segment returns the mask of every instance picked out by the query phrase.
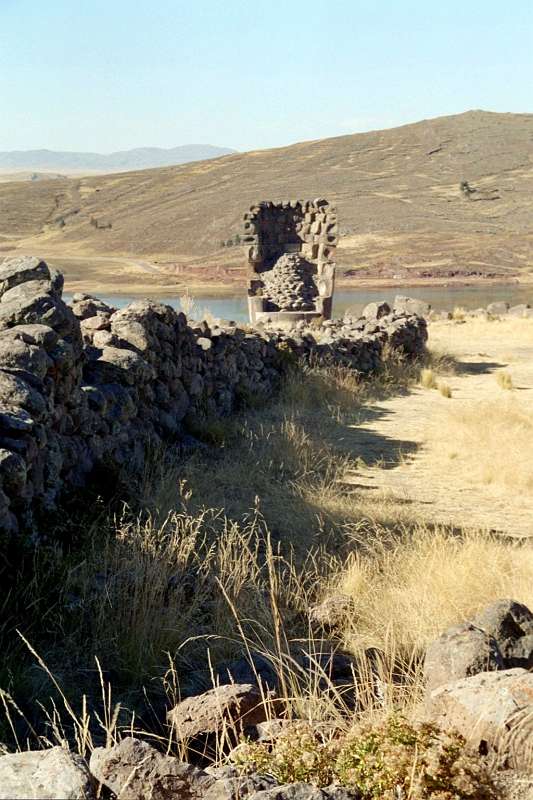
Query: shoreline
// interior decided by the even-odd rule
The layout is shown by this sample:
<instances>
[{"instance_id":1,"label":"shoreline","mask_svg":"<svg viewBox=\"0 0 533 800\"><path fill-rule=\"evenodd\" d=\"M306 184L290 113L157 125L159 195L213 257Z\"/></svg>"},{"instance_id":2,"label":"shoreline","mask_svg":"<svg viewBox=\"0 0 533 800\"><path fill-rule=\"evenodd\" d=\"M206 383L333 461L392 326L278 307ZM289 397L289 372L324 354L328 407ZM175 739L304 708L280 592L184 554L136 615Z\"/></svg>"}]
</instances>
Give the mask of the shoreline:
<instances>
[{"instance_id":1,"label":"shoreline","mask_svg":"<svg viewBox=\"0 0 533 800\"><path fill-rule=\"evenodd\" d=\"M166 285L158 285L156 281L140 282L134 279L128 287L123 281L119 283L107 282L96 283L90 280L84 281L79 280L69 281L66 275L65 292L69 294L80 292L97 295L102 294L110 296L130 296L141 297L146 295L169 296L178 296L186 294L217 297L246 296L246 287L244 283L235 282L230 285L210 282L192 281L188 284ZM336 281L335 292L362 290L397 289L400 294L402 289L413 288L440 288L501 287L533 286L533 280L524 280L516 276L511 279L462 279L420 278L411 280L375 279L370 278L342 280Z\"/></svg>"}]
</instances>

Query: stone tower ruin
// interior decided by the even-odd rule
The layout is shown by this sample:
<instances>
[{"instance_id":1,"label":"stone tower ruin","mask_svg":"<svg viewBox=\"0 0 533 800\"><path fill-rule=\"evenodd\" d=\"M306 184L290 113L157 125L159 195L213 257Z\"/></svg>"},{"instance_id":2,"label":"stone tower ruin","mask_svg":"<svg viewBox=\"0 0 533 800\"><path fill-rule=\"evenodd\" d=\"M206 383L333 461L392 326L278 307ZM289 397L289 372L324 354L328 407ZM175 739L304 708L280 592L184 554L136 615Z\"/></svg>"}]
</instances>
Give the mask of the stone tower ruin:
<instances>
[{"instance_id":1,"label":"stone tower ruin","mask_svg":"<svg viewBox=\"0 0 533 800\"><path fill-rule=\"evenodd\" d=\"M269 322L274 324L289 325L301 320L309 321L313 318L331 319L335 271L334 254L338 239L337 211L326 199L318 198L312 201L287 201L276 204L271 201L265 201L251 207L244 217L244 241L248 272L248 299L250 323Z\"/></svg>"}]
</instances>

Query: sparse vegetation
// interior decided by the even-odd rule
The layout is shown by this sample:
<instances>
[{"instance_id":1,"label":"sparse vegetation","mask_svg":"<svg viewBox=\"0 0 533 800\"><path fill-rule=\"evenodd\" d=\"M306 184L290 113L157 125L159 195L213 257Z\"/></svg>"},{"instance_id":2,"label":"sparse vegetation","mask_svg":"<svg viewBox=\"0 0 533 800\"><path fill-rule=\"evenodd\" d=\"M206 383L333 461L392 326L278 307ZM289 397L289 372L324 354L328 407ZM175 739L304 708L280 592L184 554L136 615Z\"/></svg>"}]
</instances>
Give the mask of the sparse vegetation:
<instances>
[{"instance_id":1,"label":"sparse vegetation","mask_svg":"<svg viewBox=\"0 0 533 800\"><path fill-rule=\"evenodd\" d=\"M509 372L501 371L496 374L496 379L498 384L502 389L507 390L512 390L514 387L512 377Z\"/></svg>"},{"instance_id":2,"label":"sparse vegetation","mask_svg":"<svg viewBox=\"0 0 533 800\"><path fill-rule=\"evenodd\" d=\"M252 743L240 747L236 756L244 766L258 764L284 780L308 780L320 786L332 780L359 789L366 800L401 796L416 798L493 798L489 764L470 756L457 736L411 722L421 691L421 662L426 644L450 625L468 619L498 597L512 597L533 607L533 555L531 543L468 529L438 524L390 495L354 490L345 477L366 453L356 450L347 433L390 398L428 380L457 367L450 357L433 356L424 364L408 364L390 352L383 371L368 381L347 368L287 364L287 381L276 401L242 402L248 411L240 417L207 425L194 436L217 446L182 455L155 453L141 485L135 486L128 506L89 499L86 514L78 506L64 512L42 547L7 553L9 571L4 571L5 599L0 641L4 657L0 683L6 720L0 729L0 739L11 747L69 741L86 755L96 745L115 742L132 731L183 757L188 744L175 742L161 712L183 694L211 687L219 665L251 652L263 657L278 677L284 715L298 724L270 750ZM494 482L521 484L521 492L533 492L528 468L533 420L507 398L492 409L450 405L450 426L442 428L433 458L462 461L471 481L490 467ZM317 655L323 646L323 632L310 625L309 608L338 594L349 599L331 634L333 645L353 657L359 673L342 688L326 674ZM302 669L301 654L307 653L312 668ZM220 741L215 757L225 759L226 751ZM357 712L349 697L357 684ZM29 651L17 628L36 652Z\"/></svg>"},{"instance_id":3,"label":"sparse vegetation","mask_svg":"<svg viewBox=\"0 0 533 800\"><path fill-rule=\"evenodd\" d=\"M437 384L435 374L433 370L429 368L425 368L421 370L420 377L420 383L424 388L431 389L436 388Z\"/></svg>"},{"instance_id":4,"label":"sparse vegetation","mask_svg":"<svg viewBox=\"0 0 533 800\"><path fill-rule=\"evenodd\" d=\"M399 796L419 800L495 800L497 795L487 767L480 762L477 754L468 751L464 739L456 734L446 733L431 725L414 725L398 716L391 716L380 722L370 722L352 731L328 738L321 736L308 724L294 724L277 739L271 749L265 745L248 743L240 747L236 755L239 763L273 775L282 783L306 782L319 786L326 786L335 782L358 791L361 800L396 800Z\"/></svg>"}]
</instances>

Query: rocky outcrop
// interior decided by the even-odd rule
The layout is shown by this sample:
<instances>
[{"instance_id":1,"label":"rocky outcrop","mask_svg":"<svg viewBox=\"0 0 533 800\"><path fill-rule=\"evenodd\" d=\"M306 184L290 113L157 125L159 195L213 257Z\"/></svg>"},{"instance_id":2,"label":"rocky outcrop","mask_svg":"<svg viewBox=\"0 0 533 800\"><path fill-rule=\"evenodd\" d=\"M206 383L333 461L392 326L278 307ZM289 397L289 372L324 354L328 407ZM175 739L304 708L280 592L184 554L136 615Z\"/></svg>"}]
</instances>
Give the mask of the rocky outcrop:
<instances>
[{"instance_id":1,"label":"rocky outcrop","mask_svg":"<svg viewBox=\"0 0 533 800\"><path fill-rule=\"evenodd\" d=\"M432 690L444 684L487 671L504 669L504 662L497 641L483 630L469 622L450 628L427 647L424 670L427 689Z\"/></svg>"},{"instance_id":2,"label":"rocky outcrop","mask_svg":"<svg viewBox=\"0 0 533 800\"><path fill-rule=\"evenodd\" d=\"M470 745L474 746L482 754L493 752L505 753L508 764L519 769L523 766L520 759L529 759L529 747L533 738L533 674L519 668L494 672L483 672L471 677L442 686L431 692L427 700L426 712L428 717L441 728L459 731Z\"/></svg>"},{"instance_id":3,"label":"rocky outcrop","mask_svg":"<svg viewBox=\"0 0 533 800\"><path fill-rule=\"evenodd\" d=\"M94 786L87 767L82 758L60 747L54 747L46 750L21 752L0 756L0 800L25 800L30 797L36 800L90 800L95 797Z\"/></svg>"},{"instance_id":4,"label":"rocky outcrop","mask_svg":"<svg viewBox=\"0 0 533 800\"><path fill-rule=\"evenodd\" d=\"M268 706L256 684L226 684L215 688L197 696L190 697L180 702L168 713L167 717L172 726L175 737L178 741L220 733L227 729L236 732L237 736L243 732L244 728L264 721L268 715Z\"/></svg>"},{"instance_id":5,"label":"rocky outcrop","mask_svg":"<svg viewBox=\"0 0 533 800\"><path fill-rule=\"evenodd\" d=\"M288 365L287 355L345 364L364 373L379 367L385 346L395 347L411 357L423 351L427 335L425 321L409 314L392 314L373 320L347 318L319 327L283 331L188 324L186 317L167 306L142 299L119 311L88 295L75 295L71 307L62 300L63 278L38 258L7 259L0 267L0 532L38 531L40 516L56 508L61 497L87 485L99 470L110 478L131 481L131 475L142 471L147 448L179 440L186 430L207 418L231 414L252 396L270 397L276 390Z\"/></svg>"},{"instance_id":6,"label":"rocky outcrop","mask_svg":"<svg viewBox=\"0 0 533 800\"><path fill-rule=\"evenodd\" d=\"M472 620L450 628L427 647L425 661L424 672L427 689L430 691L444 684L484 672L505 670L517 667L529 669L533 668L533 613L524 605L511 599L502 599L488 606Z\"/></svg>"},{"instance_id":7,"label":"rocky outcrop","mask_svg":"<svg viewBox=\"0 0 533 800\"><path fill-rule=\"evenodd\" d=\"M139 800L144 797L153 800L176 800L180 798L188 800L203 800L209 798L216 800L225 796L217 793L211 793L216 783L215 779L202 770L171 756L164 755L143 741L132 738L127 738L111 748L96 748L91 755L90 769L95 778L122 800Z\"/></svg>"}]
</instances>

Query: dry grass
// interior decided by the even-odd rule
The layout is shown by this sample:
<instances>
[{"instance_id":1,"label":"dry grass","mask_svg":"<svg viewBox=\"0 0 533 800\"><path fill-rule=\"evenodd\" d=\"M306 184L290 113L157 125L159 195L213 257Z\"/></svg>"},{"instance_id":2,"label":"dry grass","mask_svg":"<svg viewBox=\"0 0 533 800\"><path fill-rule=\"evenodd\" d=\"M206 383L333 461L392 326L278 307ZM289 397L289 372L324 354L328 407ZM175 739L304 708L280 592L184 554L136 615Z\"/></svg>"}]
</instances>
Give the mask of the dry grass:
<instances>
[{"instance_id":1,"label":"dry grass","mask_svg":"<svg viewBox=\"0 0 533 800\"><path fill-rule=\"evenodd\" d=\"M433 370L429 368L425 368L421 370L420 377L420 385L427 389L431 389L436 388L437 384L436 378L435 374Z\"/></svg>"},{"instance_id":2,"label":"dry grass","mask_svg":"<svg viewBox=\"0 0 533 800\"><path fill-rule=\"evenodd\" d=\"M451 625L469 618L496 598L512 597L531 607L533 603L533 543L499 539L483 533L457 534L456 530L432 529L422 525L395 538L382 529L366 530L356 538L360 546L351 555L344 571L337 578L333 590L351 595L354 603L353 617L345 620L343 635L350 646L375 646L387 652L393 647L408 659L421 652L425 645Z\"/></svg>"},{"instance_id":3,"label":"dry grass","mask_svg":"<svg viewBox=\"0 0 533 800\"><path fill-rule=\"evenodd\" d=\"M448 383L442 382L437 383L437 388L440 393L443 397L448 398L448 399L452 397L452 392L451 388Z\"/></svg>"},{"instance_id":4,"label":"dry grass","mask_svg":"<svg viewBox=\"0 0 533 800\"><path fill-rule=\"evenodd\" d=\"M408 713L420 694L419 665L421 648L433 636L498 597L509 596L533 605L533 562L529 545L424 525L408 508L382 497L359 493L343 482L347 468L356 466L358 457L345 433L381 399L417 383L421 365L406 365L392 356L382 374L365 383L348 370L315 366L293 374L277 401L223 424L221 446L176 463L170 454L157 454L136 494L141 506L115 514L105 513L90 525L80 518L63 524L67 541L77 526L84 531L83 547L72 552L40 550L28 569L38 577L31 586L31 596L20 594L10 627L1 634L5 662L13 665L3 676L5 708L10 712L0 738L16 747L26 742L71 740L83 752L135 730L182 755L164 721L164 710L185 694L211 687L221 663L253 653L263 655L277 675L288 715L339 727L354 717L349 698L358 692L358 717L370 720L393 708ZM342 590L354 598L354 613L345 617L336 642L326 642L309 621L308 608L328 595ZM353 655L357 670L348 686L339 688L329 677L319 657L325 647L342 645ZM9 635L18 626L39 655L26 660ZM14 595L26 585L22 568ZM441 371L443 361L434 359L429 368ZM302 667L303 654L311 668Z\"/></svg>"},{"instance_id":5,"label":"dry grass","mask_svg":"<svg viewBox=\"0 0 533 800\"><path fill-rule=\"evenodd\" d=\"M533 445L533 410L513 396L487 402L483 401L458 408L450 408L445 418L441 418L431 431L428 440L428 446L436 467L442 469L452 461L455 476L459 475L465 486L480 484L509 493L509 498L516 494L533 496L533 472L531 466L531 456Z\"/></svg>"},{"instance_id":6,"label":"dry grass","mask_svg":"<svg viewBox=\"0 0 533 800\"><path fill-rule=\"evenodd\" d=\"M5 237L4 245L30 252L63 255L67 266L67 285L80 269L68 256L88 254L87 263L81 262L85 287L116 285L114 274L120 265L101 271L92 256L145 258L169 265L166 281L179 280L181 285L228 286L236 272L241 286L245 277L241 247L220 247L221 242L237 234L243 211L261 198L306 197L320 175L321 192L337 204L346 236L341 237L337 262L351 269L356 263L367 279L390 281L400 272L406 282L417 280L421 262L439 281L448 283L451 268L460 280L473 262L491 266L478 269L505 279L526 272L530 263L532 174L522 167L531 142L529 117L472 112L394 129L302 143L285 148L237 154L210 161L152 170L60 180L0 184L0 236ZM468 172L475 185L483 175L483 190L498 188L502 196L487 215L487 202L463 202L455 176ZM451 173L443 172L438 158L427 158L436 140L445 141ZM128 268L130 278L149 286L164 280L164 271L159 275ZM92 216L113 222L110 230L97 230L88 223ZM386 233L375 231L375 219L387 219ZM375 176L379 175L381 190L376 192ZM398 175L402 175L402 189L398 191ZM66 220L65 228L57 224L60 217ZM428 221L427 206L433 211Z\"/></svg>"},{"instance_id":7,"label":"dry grass","mask_svg":"<svg viewBox=\"0 0 533 800\"><path fill-rule=\"evenodd\" d=\"M512 390L514 387L512 376L507 372L501 371L496 374L496 380L501 389L508 390Z\"/></svg>"}]
</instances>

